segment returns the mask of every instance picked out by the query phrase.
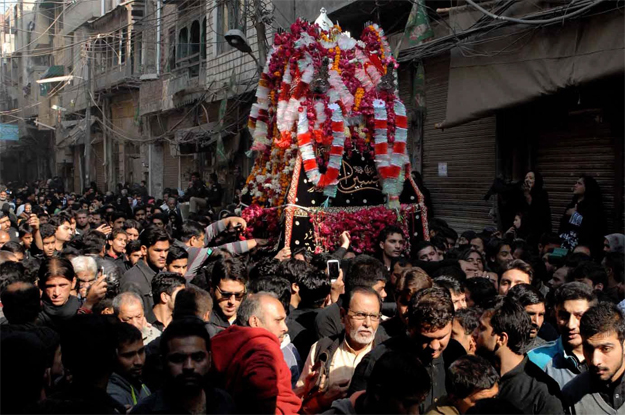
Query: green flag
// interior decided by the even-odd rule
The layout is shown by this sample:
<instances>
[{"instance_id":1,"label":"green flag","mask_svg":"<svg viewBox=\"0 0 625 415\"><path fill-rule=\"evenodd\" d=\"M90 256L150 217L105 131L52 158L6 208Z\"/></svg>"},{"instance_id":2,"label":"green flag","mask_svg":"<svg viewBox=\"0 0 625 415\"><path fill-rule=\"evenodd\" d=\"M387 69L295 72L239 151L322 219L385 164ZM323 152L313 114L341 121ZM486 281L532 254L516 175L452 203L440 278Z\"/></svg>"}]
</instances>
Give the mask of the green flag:
<instances>
[{"instance_id":1,"label":"green flag","mask_svg":"<svg viewBox=\"0 0 625 415\"><path fill-rule=\"evenodd\" d=\"M217 160L218 164L227 164L228 160L225 150L223 139L223 130L224 126L227 107L228 97L232 94L236 92L234 88L236 81L236 72L237 71L233 70L229 79L228 85L228 89L225 96L222 100L220 104L218 117L219 121L219 133L216 144L216 150Z\"/></svg>"},{"instance_id":2,"label":"green flag","mask_svg":"<svg viewBox=\"0 0 625 415\"><path fill-rule=\"evenodd\" d=\"M216 144L217 164L223 164L227 163L227 157L225 153L225 149L222 137L223 135L224 120L226 112L228 99L227 96L220 103L218 119L219 119L219 132Z\"/></svg>"},{"instance_id":3,"label":"green flag","mask_svg":"<svg viewBox=\"0 0 625 415\"><path fill-rule=\"evenodd\" d=\"M404 35L403 41L406 42L408 47L413 47L433 38L434 34L430 26L429 19L425 7L425 0L414 0L413 6L406 25Z\"/></svg>"},{"instance_id":4,"label":"green flag","mask_svg":"<svg viewBox=\"0 0 625 415\"><path fill-rule=\"evenodd\" d=\"M426 111L425 90L425 78L423 62L419 61L414 71L413 86L411 101L417 110L424 112Z\"/></svg>"}]
</instances>

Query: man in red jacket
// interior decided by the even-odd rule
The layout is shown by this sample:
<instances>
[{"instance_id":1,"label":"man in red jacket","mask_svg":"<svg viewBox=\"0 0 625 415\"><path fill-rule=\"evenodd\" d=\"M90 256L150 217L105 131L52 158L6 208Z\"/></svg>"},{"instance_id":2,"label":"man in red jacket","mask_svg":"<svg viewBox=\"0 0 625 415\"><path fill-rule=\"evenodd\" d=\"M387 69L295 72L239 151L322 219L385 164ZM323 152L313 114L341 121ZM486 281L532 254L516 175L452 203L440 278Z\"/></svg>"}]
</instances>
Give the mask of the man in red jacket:
<instances>
[{"instance_id":1,"label":"man in red jacket","mask_svg":"<svg viewBox=\"0 0 625 415\"><path fill-rule=\"evenodd\" d=\"M281 351L280 344L288 330L285 323L286 313L281 303L273 293L261 292L247 297L238 310L237 325L230 327L213 338L211 342L213 362L212 368L216 375L216 383L230 393L237 403L240 413L270 414L297 414L301 406L301 401L291 390L291 374Z\"/></svg>"}]
</instances>

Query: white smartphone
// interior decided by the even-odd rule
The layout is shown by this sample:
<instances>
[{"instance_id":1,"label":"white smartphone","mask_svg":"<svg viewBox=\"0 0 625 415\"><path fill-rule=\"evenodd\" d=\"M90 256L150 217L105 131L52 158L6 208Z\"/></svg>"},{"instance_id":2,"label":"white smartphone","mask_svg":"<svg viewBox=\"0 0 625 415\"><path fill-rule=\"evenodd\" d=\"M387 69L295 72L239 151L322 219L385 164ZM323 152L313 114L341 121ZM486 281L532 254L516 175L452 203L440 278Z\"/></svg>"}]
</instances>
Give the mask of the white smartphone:
<instances>
[{"instance_id":1,"label":"white smartphone","mask_svg":"<svg viewBox=\"0 0 625 415\"><path fill-rule=\"evenodd\" d=\"M336 282L340 274L340 262L337 260L328 260L327 263L327 273L332 283Z\"/></svg>"}]
</instances>

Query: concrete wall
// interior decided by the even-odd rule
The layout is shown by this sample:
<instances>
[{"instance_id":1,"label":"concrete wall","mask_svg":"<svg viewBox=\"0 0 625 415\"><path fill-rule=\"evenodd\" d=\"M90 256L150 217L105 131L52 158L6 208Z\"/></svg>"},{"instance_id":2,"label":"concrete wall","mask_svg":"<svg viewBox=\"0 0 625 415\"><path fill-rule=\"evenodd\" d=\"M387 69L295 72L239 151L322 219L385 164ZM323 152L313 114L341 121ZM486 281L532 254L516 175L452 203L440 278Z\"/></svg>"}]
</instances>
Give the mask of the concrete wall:
<instances>
[{"instance_id":1,"label":"concrete wall","mask_svg":"<svg viewBox=\"0 0 625 415\"><path fill-rule=\"evenodd\" d=\"M99 0L85 1L79 1L81 0L70 3L65 8L63 19L63 29L61 32L62 35L67 35L73 32L88 21L101 16L101 6Z\"/></svg>"},{"instance_id":2,"label":"concrete wall","mask_svg":"<svg viewBox=\"0 0 625 415\"><path fill-rule=\"evenodd\" d=\"M233 71L235 72L236 80L239 85L237 93L241 93L247 90L252 90L256 88L255 81L247 85L250 79L258 76L256 72L256 65L250 56L235 49L219 54L217 52L217 42L221 41L214 30L209 30L207 37L207 85L211 91L215 93L214 99L219 100L223 98L225 90ZM320 10L323 6L329 12L344 6L355 0L264 0L272 8L275 21L274 26L289 29L290 25L299 17L313 21L319 16ZM248 20L246 37L254 55L259 56L256 32L252 22ZM208 21L212 23L213 27L217 27L217 10L211 6L208 12ZM266 35L269 49L273 41L273 32L270 26L266 25Z\"/></svg>"}]
</instances>

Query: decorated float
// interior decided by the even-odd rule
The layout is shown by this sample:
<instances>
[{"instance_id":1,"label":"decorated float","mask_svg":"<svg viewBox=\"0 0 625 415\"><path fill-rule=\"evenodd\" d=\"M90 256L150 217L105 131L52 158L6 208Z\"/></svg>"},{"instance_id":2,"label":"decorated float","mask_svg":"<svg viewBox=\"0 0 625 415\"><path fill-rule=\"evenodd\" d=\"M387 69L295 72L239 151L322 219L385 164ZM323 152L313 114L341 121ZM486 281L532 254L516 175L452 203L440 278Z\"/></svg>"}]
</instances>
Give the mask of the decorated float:
<instances>
[{"instance_id":1,"label":"decorated float","mask_svg":"<svg viewBox=\"0 0 625 415\"><path fill-rule=\"evenodd\" d=\"M382 29L375 24L366 25L358 41L329 21L324 10L315 23L299 20L292 25L290 31L276 34L258 85L256 100L251 109L248 125L253 141L251 152L255 157L254 167L242 192L252 205L242 212L248 223L248 236L261 235L272 237L271 243L277 246L290 246L293 252L304 248L314 252L335 250L341 232L350 231L354 252L375 253L379 231L388 225L399 225L411 241L428 238L427 212L423 196L411 176L411 168L407 152L408 121L405 107L397 93L395 71L398 66Z\"/></svg>"}]
</instances>

